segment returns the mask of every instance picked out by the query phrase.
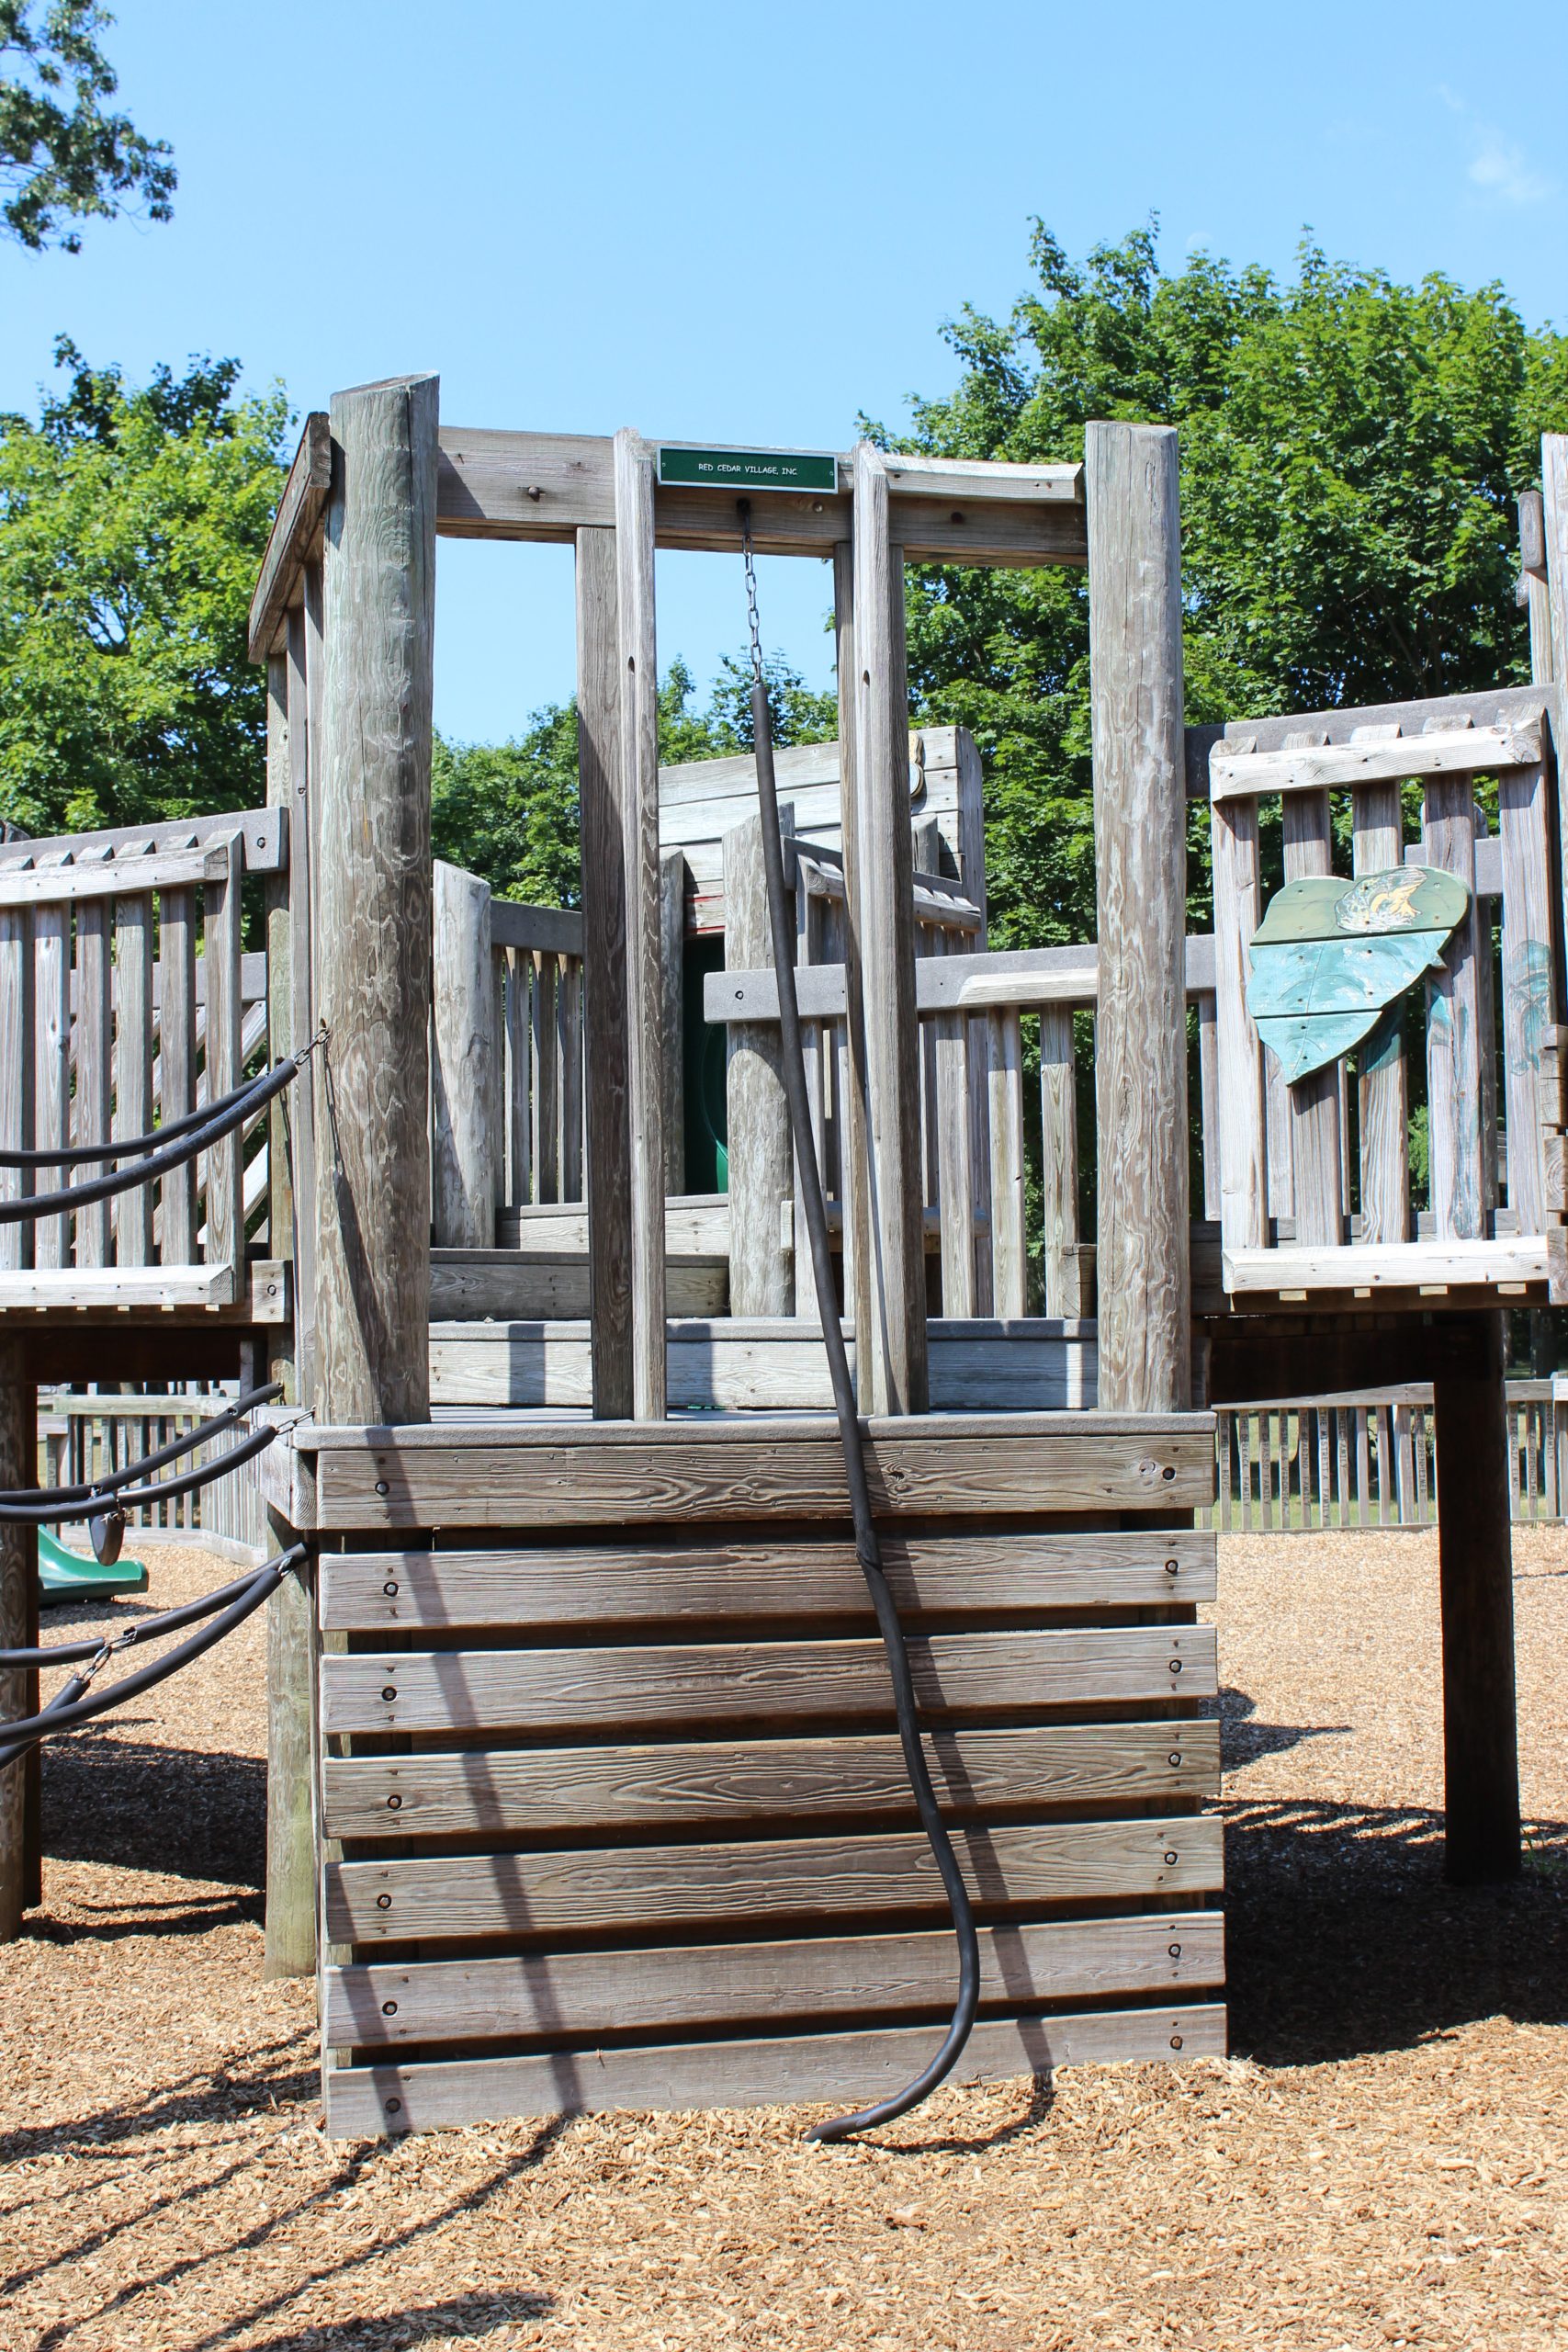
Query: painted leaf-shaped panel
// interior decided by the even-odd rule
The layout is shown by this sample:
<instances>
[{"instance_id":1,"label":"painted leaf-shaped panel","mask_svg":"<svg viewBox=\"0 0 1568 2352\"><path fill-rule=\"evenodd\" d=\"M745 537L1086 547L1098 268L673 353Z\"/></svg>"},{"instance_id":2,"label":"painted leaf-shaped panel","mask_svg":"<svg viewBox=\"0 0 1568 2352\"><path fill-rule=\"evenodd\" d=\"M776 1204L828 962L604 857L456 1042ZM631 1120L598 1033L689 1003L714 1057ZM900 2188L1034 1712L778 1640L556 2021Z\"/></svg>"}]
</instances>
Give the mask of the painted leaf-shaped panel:
<instances>
[{"instance_id":1,"label":"painted leaf-shaped panel","mask_svg":"<svg viewBox=\"0 0 1568 2352\"><path fill-rule=\"evenodd\" d=\"M1251 944L1247 1005L1259 1034L1278 1057L1288 1083L1334 1062L1368 1035L1384 1012L1416 979L1440 963L1444 947L1469 909L1470 890L1461 879L1438 869L1407 866L1347 882L1341 876L1312 876L1292 882L1271 900Z\"/></svg>"}]
</instances>

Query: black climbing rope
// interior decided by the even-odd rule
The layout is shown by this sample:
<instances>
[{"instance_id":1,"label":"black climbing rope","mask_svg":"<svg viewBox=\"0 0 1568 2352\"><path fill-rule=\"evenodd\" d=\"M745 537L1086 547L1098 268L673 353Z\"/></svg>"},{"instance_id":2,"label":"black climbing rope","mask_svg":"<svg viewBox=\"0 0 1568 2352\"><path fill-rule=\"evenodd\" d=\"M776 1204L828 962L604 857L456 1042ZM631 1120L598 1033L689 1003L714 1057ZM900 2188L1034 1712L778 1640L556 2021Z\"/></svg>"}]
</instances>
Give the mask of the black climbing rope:
<instances>
[{"instance_id":1,"label":"black climbing rope","mask_svg":"<svg viewBox=\"0 0 1568 2352\"><path fill-rule=\"evenodd\" d=\"M48 1501L66 1502L101 1498L129 1485L224 1432L255 1408L283 1396L283 1384L275 1381L244 1392L221 1412L206 1420L152 1453L92 1482L65 1487L0 1489L0 1519L8 1506Z\"/></svg>"},{"instance_id":2,"label":"black climbing rope","mask_svg":"<svg viewBox=\"0 0 1568 2352\"><path fill-rule=\"evenodd\" d=\"M285 1057L235 1095L224 1098L225 1107L205 1106L194 1129L178 1121L171 1130L184 1128L175 1140L163 1145L131 1165L85 1182L0 1203L0 1225L29 1221L73 1211L155 1180L170 1169L194 1158L241 1126L291 1082L320 1041L319 1036L295 1055Z\"/></svg>"},{"instance_id":3,"label":"black climbing rope","mask_svg":"<svg viewBox=\"0 0 1568 2352\"><path fill-rule=\"evenodd\" d=\"M130 1487L104 1485L62 1502L59 1498L22 1502L0 1500L0 1524L47 1525L100 1518L109 1511L122 1516L128 1510L152 1506L200 1489L261 1453L278 1436L277 1425L270 1424L254 1431L217 1458L175 1478Z\"/></svg>"},{"instance_id":4,"label":"black climbing rope","mask_svg":"<svg viewBox=\"0 0 1568 2352\"><path fill-rule=\"evenodd\" d=\"M0 1149L0 1168L28 1168L80 1164L136 1156L180 1137L197 1126L222 1114L250 1095L259 1080L253 1077L214 1101L197 1107L142 1136L104 1143L57 1149ZM284 1061L273 1067L283 1069Z\"/></svg>"},{"instance_id":5,"label":"black climbing rope","mask_svg":"<svg viewBox=\"0 0 1568 2352\"><path fill-rule=\"evenodd\" d=\"M786 897L770 717L760 639L749 500L739 501L748 599L752 674L751 700L762 844L780 1017L783 1076L836 1412L845 1459L856 1550L886 1651L904 1762L919 1818L947 1894L960 1961L957 1999L946 2037L929 2064L901 2091L860 2111L822 2123L808 2135L815 2141L835 2141L892 2120L921 2102L952 2072L968 2039L979 2002L979 1947L968 1891L938 1804L921 1741L919 1713L903 1628L883 1566L870 1498L862 1428L835 1297L826 1206L810 1116L794 965L795 939Z\"/></svg>"},{"instance_id":6,"label":"black climbing rope","mask_svg":"<svg viewBox=\"0 0 1568 2352\"><path fill-rule=\"evenodd\" d=\"M151 1634L152 1621L130 1626L96 1645L86 1674L73 1677L50 1703L34 1715L0 1723L0 1768L4 1768L46 1737L77 1727L168 1678L217 1644L259 1607L306 1555L305 1546L298 1544L269 1560L242 1582L234 1597L198 1633L100 1692L88 1690L95 1673L122 1648ZM222 1595L213 1595L195 1609L215 1606ZM189 1622L180 1611L170 1611L169 1620ZM47 1652L40 1662L62 1662L57 1652L51 1661Z\"/></svg>"}]
</instances>

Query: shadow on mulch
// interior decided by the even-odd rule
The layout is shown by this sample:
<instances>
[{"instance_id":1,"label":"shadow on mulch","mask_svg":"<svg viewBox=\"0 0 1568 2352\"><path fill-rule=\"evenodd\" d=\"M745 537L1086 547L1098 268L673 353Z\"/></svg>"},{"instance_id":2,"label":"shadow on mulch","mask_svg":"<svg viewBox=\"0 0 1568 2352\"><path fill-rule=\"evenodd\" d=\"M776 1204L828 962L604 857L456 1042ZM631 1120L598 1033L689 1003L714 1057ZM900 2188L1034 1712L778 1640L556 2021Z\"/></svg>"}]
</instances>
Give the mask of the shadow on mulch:
<instances>
[{"instance_id":1,"label":"shadow on mulch","mask_svg":"<svg viewBox=\"0 0 1568 2352\"><path fill-rule=\"evenodd\" d=\"M1521 1880L1506 1886L1459 1889L1443 1882L1443 1819L1438 1810L1359 1807L1303 1800L1236 1804L1227 1808L1227 1945L1232 2051L1270 2066L1320 2063L1404 2048L1471 2021L1503 2014L1519 2022L1561 2022L1568 2018L1568 1875L1561 1860L1568 1825L1539 1825Z\"/></svg>"},{"instance_id":2,"label":"shadow on mulch","mask_svg":"<svg viewBox=\"0 0 1568 2352\"><path fill-rule=\"evenodd\" d=\"M49 1858L110 1864L161 1875L182 1876L259 1891L265 1883L265 1768L264 1760L226 1752L206 1753L86 1731L45 1747L42 1782L44 1852Z\"/></svg>"},{"instance_id":3,"label":"shadow on mulch","mask_svg":"<svg viewBox=\"0 0 1568 2352\"><path fill-rule=\"evenodd\" d=\"M507 2324L547 2319L556 2308L555 2297L542 2291L508 2296L477 2291L437 2303L376 2317L360 2317L256 2340L252 2352L402 2352L402 2347L479 2337Z\"/></svg>"},{"instance_id":4,"label":"shadow on mulch","mask_svg":"<svg viewBox=\"0 0 1568 2352\"><path fill-rule=\"evenodd\" d=\"M319 2091L320 2078L314 2029L305 2030L265 2043L247 2054L244 2064L200 2068L169 2081L153 2093L142 2088L125 2101L94 2109L60 2122L19 2129L0 2137L0 2164L16 2165L43 2153L75 2148L96 2154L152 2138L161 2132L224 2117L242 2118L265 2105L275 2109L309 2102ZM0 2278L0 2295L14 2290L19 2280Z\"/></svg>"}]
</instances>

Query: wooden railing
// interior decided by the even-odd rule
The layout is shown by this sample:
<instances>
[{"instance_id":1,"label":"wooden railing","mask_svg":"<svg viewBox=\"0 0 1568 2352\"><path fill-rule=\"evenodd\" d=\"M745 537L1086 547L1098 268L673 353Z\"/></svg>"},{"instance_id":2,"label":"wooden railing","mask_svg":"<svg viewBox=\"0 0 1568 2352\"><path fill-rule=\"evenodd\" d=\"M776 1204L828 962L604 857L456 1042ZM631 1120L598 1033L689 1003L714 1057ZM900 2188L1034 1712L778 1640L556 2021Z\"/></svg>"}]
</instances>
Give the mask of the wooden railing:
<instances>
[{"instance_id":1,"label":"wooden railing","mask_svg":"<svg viewBox=\"0 0 1568 2352\"><path fill-rule=\"evenodd\" d=\"M106 1395L57 1390L39 1398L39 1482L50 1486L85 1484L142 1458L223 1409L235 1392L232 1384L206 1392ZM130 1527L165 1541L210 1545L221 1552L259 1552L266 1543L265 1512L253 1472L243 1467L190 1494L132 1507L127 1514ZM205 1452L180 1458L160 1476L171 1479L209 1456ZM70 1548L85 1548L83 1529L67 1525L58 1532ZM235 1442L231 1435L213 1441L216 1452Z\"/></svg>"},{"instance_id":2,"label":"wooden railing","mask_svg":"<svg viewBox=\"0 0 1568 2352\"><path fill-rule=\"evenodd\" d=\"M1211 744L1207 778L1213 814L1224 1279L1227 1292L1294 1297L1484 1286L1516 1295L1548 1281L1543 1156L1536 1091L1542 1030L1556 1019L1561 990L1553 856L1557 817L1549 692L1524 688L1408 707L1395 714L1354 711L1232 724ZM1424 1046L1429 1166L1428 1216L1417 1221L1409 1154L1410 1079L1397 1010L1350 1055L1287 1089L1246 1007L1250 944L1262 912L1259 807L1278 797L1283 808L1285 879L1336 870L1336 799L1347 803L1352 874L1360 877L1418 862L1454 874L1474 892L1471 907L1426 988ZM1497 779L1498 833L1491 840L1474 792L1481 775ZM1405 842L1402 795L1407 784L1421 791L1421 838Z\"/></svg>"},{"instance_id":3,"label":"wooden railing","mask_svg":"<svg viewBox=\"0 0 1568 2352\"><path fill-rule=\"evenodd\" d=\"M1223 1407L1217 1409L1217 1499L1211 1524L1228 1532L1302 1532L1325 1529L1419 1527L1437 1520L1436 1442L1431 1387L1411 1385L1392 1390ZM1557 1398L1551 1380L1517 1380L1507 1385L1511 1518L1517 1521L1556 1521L1562 1516L1560 1444L1568 1438L1568 1400Z\"/></svg>"},{"instance_id":4,"label":"wooden railing","mask_svg":"<svg viewBox=\"0 0 1568 2352\"><path fill-rule=\"evenodd\" d=\"M0 844L0 1144L8 1148L62 1149L141 1135L230 1091L264 1058L268 1044L265 957L242 955L242 878L248 871L280 872L286 861L280 812L271 809L118 832ZM0 1227L0 1306L227 1306L244 1296L248 1230L259 1227L266 1194L265 1114L246 1136L231 1135L157 1182L76 1211ZM58 1188L99 1171L87 1168L0 1169L0 1197L13 1199Z\"/></svg>"}]
</instances>

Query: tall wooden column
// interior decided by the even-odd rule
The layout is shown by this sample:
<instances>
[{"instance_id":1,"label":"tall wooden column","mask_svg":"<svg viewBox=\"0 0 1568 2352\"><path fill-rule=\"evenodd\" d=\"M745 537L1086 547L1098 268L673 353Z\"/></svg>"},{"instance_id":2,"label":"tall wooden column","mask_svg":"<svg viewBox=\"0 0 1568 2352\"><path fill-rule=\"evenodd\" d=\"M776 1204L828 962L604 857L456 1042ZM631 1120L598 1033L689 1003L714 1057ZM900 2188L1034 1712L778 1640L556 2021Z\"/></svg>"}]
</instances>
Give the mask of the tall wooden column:
<instances>
[{"instance_id":1,"label":"tall wooden column","mask_svg":"<svg viewBox=\"0 0 1568 2352\"><path fill-rule=\"evenodd\" d=\"M1087 427L1086 450L1095 834L1100 970L1097 1032L1099 1403L1106 1410L1180 1410L1189 1404L1190 1337L1186 1007L1184 972L1186 834L1178 446L1171 428L1095 422Z\"/></svg>"},{"instance_id":2,"label":"tall wooden column","mask_svg":"<svg viewBox=\"0 0 1568 2352\"><path fill-rule=\"evenodd\" d=\"M40 1900L28 1784L35 1753L0 1769L0 1942L19 1935L24 1911ZM35 1389L25 1378L23 1343L15 1338L0 1339L0 1487L29 1487L37 1483ZM36 1530L0 1524L0 1647L28 1647L38 1641ZM23 1668L0 1672L0 1715L16 1720L37 1704L38 1675Z\"/></svg>"},{"instance_id":3,"label":"tall wooden column","mask_svg":"<svg viewBox=\"0 0 1568 2352\"><path fill-rule=\"evenodd\" d=\"M439 860L434 865L433 1238L437 1247L492 1250L496 1241L496 1168L499 1095L490 886L473 875Z\"/></svg>"},{"instance_id":4,"label":"tall wooden column","mask_svg":"<svg viewBox=\"0 0 1568 2352\"><path fill-rule=\"evenodd\" d=\"M592 1408L596 1419L628 1419L632 1417L631 1155L627 1109L626 873L619 797L619 675L615 532L586 526L577 531L576 569L579 768L583 918L583 999L590 1298Z\"/></svg>"},{"instance_id":5,"label":"tall wooden column","mask_svg":"<svg viewBox=\"0 0 1568 2352\"><path fill-rule=\"evenodd\" d=\"M652 452L637 435L623 427L614 444L619 673L618 756L626 900L626 1092L630 1169L633 1413L637 1419L663 1419L667 1398L662 944L659 838L654 491Z\"/></svg>"},{"instance_id":6,"label":"tall wooden column","mask_svg":"<svg viewBox=\"0 0 1568 2352\"><path fill-rule=\"evenodd\" d=\"M1459 1884L1509 1880L1520 1871L1520 1842L1507 1440L1503 1315L1492 1310L1463 1318L1463 1348L1445 1351L1445 1363L1462 1363L1463 1370L1439 1371L1434 1384L1442 1631L1447 1876Z\"/></svg>"},{"instance_id":7,"label":"tall wooden column","mask_svg":"<svg viewBox=\"0 0 1568 2352\"><path fill-rule=\"evenodd\" d=\"M855 691L852 807L845 805L846 866L853 825L854 904L845 907L855 944L849 964L859 970L863 1035L863 1121L868 1186L868 1329L856 1328L857 1363L870 1366L870 1384L861 1374L861 1409L887 1414L923 1413L929 1406L911 834L909 817L908 699L902 550L891 542L887 475L879 451L864 442L855 451L853 512Z\"/></svg>"},{"instance_id":8,"label":"tall wooden column","mask_svg":"<svg viewBox=\"0 0 1568 2352\"><path fill-rule=\"evenodd\" d=\"M325 675L313 942L314 1001L330 1039L315 1058L317 1307L315 1409L324 1421L385 1425L428 1419L430 1168L428 1111L432 933L431 754L438 379L425 375L340 393L332 402L333 481L326 515L324 592Z\"/></svg>"}]
</instances>

